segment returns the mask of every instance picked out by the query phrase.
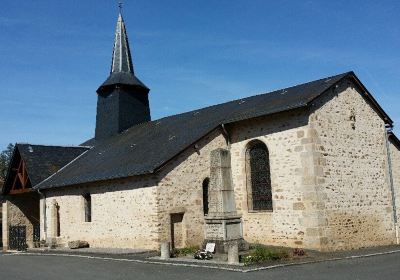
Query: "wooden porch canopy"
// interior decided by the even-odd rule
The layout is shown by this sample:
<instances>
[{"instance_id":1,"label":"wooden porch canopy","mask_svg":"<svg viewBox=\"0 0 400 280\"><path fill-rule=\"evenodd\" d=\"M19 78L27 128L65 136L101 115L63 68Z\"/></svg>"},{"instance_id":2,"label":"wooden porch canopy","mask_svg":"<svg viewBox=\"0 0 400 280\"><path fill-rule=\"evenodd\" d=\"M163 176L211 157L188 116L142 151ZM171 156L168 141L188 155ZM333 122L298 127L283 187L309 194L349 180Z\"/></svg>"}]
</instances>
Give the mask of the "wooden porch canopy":
<instances>
[{"instance_id":1,"label":"wooden porch canopy","mask_svg":"<svg viewBox=\"0 0 400 280\"><path fill-rule=\"evenodd\" d=\"M27 166L26 162L21 155L19 149L15 146L12 157L10 163L6 179L4 183L3 188L2 194L8 194L12 195L30 192L32 191L32 184L28 174Z\"/></svg>"},{"instance_id":2,"label":"wooden porch canopy","mask_svg":"<svg viewBox=\"0 0 400 280\"><path fill-rule=\"evenodd\" d=\"M22 158L19 152L18 151L15 155L15 160L13 160L11 168L11 172L10 172L12 183L9 193L10 195L24 193L33 191L32 190L32 186L31 181L29 178L25 161Z\"/></svg>"},{"instance_id":3,"label":"wooden porch canopy","mask_svg":"<svg viewBox=\"0 0 400 280\"><path fill-rule=\"evenodd\" d=\"M10 163L6 179L1 190L1 195L15 195L34 191L33 187L53 174L80 155L89 149L88 147L74 146L52 146L42 145L20 144L16 144L13 153Z\"/></svg>"}]
</instances>

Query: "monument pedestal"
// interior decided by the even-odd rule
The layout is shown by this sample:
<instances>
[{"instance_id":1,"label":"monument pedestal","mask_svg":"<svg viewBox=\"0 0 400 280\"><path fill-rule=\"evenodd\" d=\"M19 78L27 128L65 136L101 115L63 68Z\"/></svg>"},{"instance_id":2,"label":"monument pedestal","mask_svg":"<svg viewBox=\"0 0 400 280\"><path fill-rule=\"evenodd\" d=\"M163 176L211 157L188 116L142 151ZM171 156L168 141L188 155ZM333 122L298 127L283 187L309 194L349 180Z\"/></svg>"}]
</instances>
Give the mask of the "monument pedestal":
<instances>
[{"instance_id":1,"label":"monument pedestal","mask_svg":"<svg viewBox=\"0 0 400 280\"><path fill-rule=\"evenodd\" d=\"M206 239L203 244L210 243L215 243L215 253L228 253L228 248L232 242L237 242L240 250L246 250L246 243L242 237L242 225L240 216L233 216L229 217L205 217L205 233Z\"/></svg>"}]
</instances>

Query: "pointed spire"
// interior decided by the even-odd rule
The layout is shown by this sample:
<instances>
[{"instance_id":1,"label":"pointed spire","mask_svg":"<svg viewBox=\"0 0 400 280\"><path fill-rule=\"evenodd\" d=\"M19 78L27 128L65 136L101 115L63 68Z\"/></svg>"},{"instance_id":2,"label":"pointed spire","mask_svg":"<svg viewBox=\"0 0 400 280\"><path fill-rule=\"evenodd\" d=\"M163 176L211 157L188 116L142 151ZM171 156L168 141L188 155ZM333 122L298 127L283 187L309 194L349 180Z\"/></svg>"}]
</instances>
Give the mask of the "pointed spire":
<instances>
[{"instance_id":1,"label":"pointed spire","mask_svg":"<svg viewBox=\"0 0 400 280\"><path fill-rule=\"evenodd\" d=\"M111 66L110 75L102 85L98 88L97 93L101 93L106 92L116 86L122 86L135 87L144 90L147 94L150 90L135 76L134 71L131 55L128 39L127 33L121 10L121 3L119 6L120 9L116 27L114 44L113 49L112 61Z\"/></svg>"},{"instance_id":2,"label":"pointed spire","mask_svg":"<svg viewBox=\"0 0 400 280\"><path fill-rule=\"evenodd\" d=\"M128 38L126 30L125 25L121 12L120 11L118 18L115 34L115 38L113 52L111 69L111 73L122 72L127 72L134 73L132 60L129 45Z\"/></svg>"}]
</instances>

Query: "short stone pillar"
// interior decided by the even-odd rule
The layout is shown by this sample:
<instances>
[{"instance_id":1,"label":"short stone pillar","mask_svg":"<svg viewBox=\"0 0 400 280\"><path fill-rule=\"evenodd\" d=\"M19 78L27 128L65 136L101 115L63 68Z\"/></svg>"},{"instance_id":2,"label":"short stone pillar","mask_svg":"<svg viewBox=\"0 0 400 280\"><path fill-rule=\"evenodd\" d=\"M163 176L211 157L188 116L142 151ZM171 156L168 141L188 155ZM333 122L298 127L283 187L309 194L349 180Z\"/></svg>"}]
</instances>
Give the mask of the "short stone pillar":
<instances>
[{"instance_id":1,"label":"short stone pillar","mask_svg":"<svg viewBox=\"0 0 400 280\"><path fill-rule=\"evenodd\" d=\"M7 251L9 248L9 219L8 215L9 207L9 202L6 201L2 203L2 235L3 251Z\"/></svg>"},{"instance_id":2,"label":"short stone pillar","mask_svg":"<svg viewBox=\"0 0 400 280\"><path fill-rule=\"evenodd\" d=\"M228 243L228 263L231 264L239 264L239 245L237 241L233 241Z\"/></svg>"},{"instance_id":3,"label":"short stone pillar","mask_svg":"<svg viewBox=\"0 0 400 280\"><path fill-rule=\"evenodd\" d=\"M228 253L228 244L232 241L244 242L242 234L241 216L237 214L235 202L234 191L232 186L231 169L231 162L230 151L223 149L217 149L212 151L211 150L210 159L211 164L210 169L209 203L209 212L205 219L205 242L211 242L216 244L216 253Z\"/></svg>"},{"instance_id":4,"label":"short stone pillar","mask_svg":"<svg viewBox=\"0 0 400 280\"><path fill-rule=\"evenodd\" d=\"M170 243L168 242L162 242L160 247L161 255L161 259L169 259L170 257Z\"/></svg>"},{"instance_id":5,"label":"short stone pillar","mask_svg":"<svg viewBox=\"0 0 400 280\"><path fill-rule=\"evenodd\" d=\"M48 216L49 222L48 224L49 226L47 234L47 240L46 240L50 248L52 248L56 247L57 242L58 228L58 205L55 199L51 199L49 206L49 211Z\"/></svg>"},{"instance_id":6,"label":"short stone pillar","mask_svg":"<svg viewBox=\"0 0 400 280\"><path fill-rule=\"evenodd\" d=\"M41 240L40 241L48 239L47 238L47 232L46 227L47 229L46 220L47 220L46 215L46 198L43 196L41 196L40 201L40 207L39 212L40 210L40 221L39 219L40 225L40 236Z\"/></svg>"}]
</instances>

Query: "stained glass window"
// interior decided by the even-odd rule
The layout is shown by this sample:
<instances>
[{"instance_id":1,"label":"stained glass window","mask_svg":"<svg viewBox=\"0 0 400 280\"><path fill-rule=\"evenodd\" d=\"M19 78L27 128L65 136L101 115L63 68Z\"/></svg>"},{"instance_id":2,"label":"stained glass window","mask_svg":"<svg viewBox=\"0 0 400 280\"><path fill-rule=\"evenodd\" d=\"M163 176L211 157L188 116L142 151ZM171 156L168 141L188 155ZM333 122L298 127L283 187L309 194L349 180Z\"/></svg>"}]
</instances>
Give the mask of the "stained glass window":
<instances>
[{"instance_id":1,"label":"stained glass window","mask_svg":"<svg viewBox=\"0 0 400 280\"><path fill-rule=\"evenodd\" d=\"M273 210L272 199L271 179L270 172L269 152L265 144L259 141L255 141L257 142L250 143L249 147L246 153L247 175L249 208L256 211L259 210Z\"/></svg>"}]
</instances>

